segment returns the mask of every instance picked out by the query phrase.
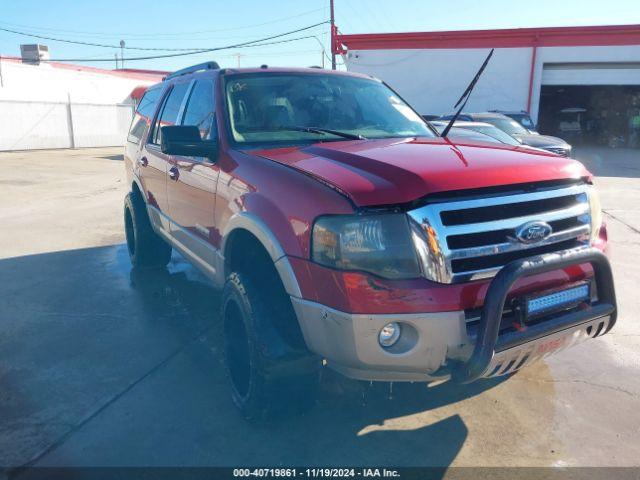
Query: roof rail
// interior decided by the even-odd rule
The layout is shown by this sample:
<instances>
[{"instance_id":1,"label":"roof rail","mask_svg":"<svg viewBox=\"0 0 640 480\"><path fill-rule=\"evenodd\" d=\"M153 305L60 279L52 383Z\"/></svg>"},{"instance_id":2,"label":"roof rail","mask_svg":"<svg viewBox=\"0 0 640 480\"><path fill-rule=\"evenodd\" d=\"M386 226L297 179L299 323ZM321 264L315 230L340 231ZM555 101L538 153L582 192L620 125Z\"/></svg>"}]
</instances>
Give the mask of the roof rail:
<instances>
[{"instance_id":1,"label":"roof rail","mask_svg":"<svg viewBox=\"0 0 640 480\"><path fill-rule=\"evenodd\" d=\"M185 69L178 70L164 77L163 80L167 80L173 78L195 72L205 70L219 69L220 67L218 63L214 61L210 61L203 63L199 64L184 68Z\"/></svg>"}]
</instances>

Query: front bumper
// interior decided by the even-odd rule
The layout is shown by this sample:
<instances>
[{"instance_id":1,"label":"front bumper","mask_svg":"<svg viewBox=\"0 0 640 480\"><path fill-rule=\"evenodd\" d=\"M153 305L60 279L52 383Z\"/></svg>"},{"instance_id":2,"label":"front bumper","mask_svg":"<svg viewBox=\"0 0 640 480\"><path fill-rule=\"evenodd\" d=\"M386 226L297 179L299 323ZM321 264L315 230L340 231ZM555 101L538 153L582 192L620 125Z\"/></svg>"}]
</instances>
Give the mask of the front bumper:
<instances>
[{"instance_id":1,"label":"front bumper","mask_svg":"<svg viewBox=\"0 0 640 480\"><path fill-rule=\"evenodd\" d=\"M447 376L433 375L446 361L449 352L464 343L466 335L464 311L416 314L350 314L336 310L321 304L297 298L291 298L308 348L326 359L330 367L349 377L364 380L391 381L429 381ZM392 353L382 348L378 342L378 335L383 326L392 321L397 321L414 328L417 333L417 340L413 348L402 353Z\"/></svg>"},{"instance_id":2,"label":"front bumper","mask_svg":"<svg viewBox=\"0 0 640 480\"><path fill-rule=\"evenodd\" d=\"M474 337L468 335L464 311L456 311L416 314L348 314L314 302L291 297L308 348L326 359L330 367L347 376L363 380L394 381L431 381L452 378L461 383L511 373L542 358L589 338L604 334L612 328L616 319L616 305L611 270L607 259L598 249L576 249L517 260L504 267L492 281L487 292L479 326ZM593 266L599 300L583 310L559 313L552 318L529 328L524 332L498 335L508 291L519 278L588 262ZM378 342L378 335L381 328L389 322L400 322L411 337L402 349L394 351L383 349Z\"/></svg>"}]
</instances>

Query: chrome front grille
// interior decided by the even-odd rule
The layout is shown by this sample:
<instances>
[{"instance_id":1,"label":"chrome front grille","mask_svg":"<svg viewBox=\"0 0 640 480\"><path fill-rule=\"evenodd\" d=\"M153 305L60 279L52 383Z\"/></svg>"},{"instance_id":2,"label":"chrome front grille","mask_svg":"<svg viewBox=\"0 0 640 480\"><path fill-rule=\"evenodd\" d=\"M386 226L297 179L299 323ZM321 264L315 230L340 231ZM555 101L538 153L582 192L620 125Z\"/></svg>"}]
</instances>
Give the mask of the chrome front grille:
<instances>
[{"instance_id":1,"label":"chrome front grille","mask_svg":"<svg viewBox=\"0 0 640 480\"><path fill-rule=\"evenodd\" d=\"M429 279L443 283L456 283L492 277L508 262L529 256L588 245L590 230L590 215L587 185L574 185L566 187L500 196L488 196L432 203L409 212L416 247L422 263L424 275ZM531 221L546 222L551 228L551 234L536 243L524 243L516 238L516 230Z\"/></svg>"}]
</instances>

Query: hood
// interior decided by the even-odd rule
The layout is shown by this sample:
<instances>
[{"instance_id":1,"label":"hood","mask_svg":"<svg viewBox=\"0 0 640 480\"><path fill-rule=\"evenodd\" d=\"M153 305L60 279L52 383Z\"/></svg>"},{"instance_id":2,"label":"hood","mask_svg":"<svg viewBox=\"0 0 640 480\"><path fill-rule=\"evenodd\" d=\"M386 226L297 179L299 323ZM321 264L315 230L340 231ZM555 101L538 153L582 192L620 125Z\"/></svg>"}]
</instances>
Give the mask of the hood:
<instances>
[{"instance_id":1,"label":"hood","mask_svg":"<svg viewBox=\"0 0 640 480\"><path fill-rule=\"evenodd\" d=\"M317 143L309 146L254 150L252 154L292 167L319 180L340 191L351 199L356 206L365 206L401 204L416 200L428 194L439 192L551 180L579 178L591 175L578 161L523 147L497 146L493 144L478 144L455 143L448 139L434 138L430 139L390 139Z\"/></svg>"},{"instance_id":2,"label":"hood","mask_svg":"<svg viewBox=\"0 0 640 480\"><path fill-rule=\"evenodd\" d=\"M551 136L536 134L514 134L511 136L521 141L525 145L531 146L539 148L552 147L560 147L564 146L569 147L568 143L560 138Z\"/></svg>"}]
</instances>

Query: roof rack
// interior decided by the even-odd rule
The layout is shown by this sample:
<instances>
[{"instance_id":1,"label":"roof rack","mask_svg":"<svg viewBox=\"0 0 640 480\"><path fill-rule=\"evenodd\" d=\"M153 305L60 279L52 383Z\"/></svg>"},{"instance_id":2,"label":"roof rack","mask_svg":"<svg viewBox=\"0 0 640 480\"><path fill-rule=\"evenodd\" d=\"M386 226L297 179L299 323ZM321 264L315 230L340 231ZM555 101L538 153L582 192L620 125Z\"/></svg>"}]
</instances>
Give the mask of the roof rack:
<instances>
[{"instance_id":1,"label":"roof rack","mask_svg":"<svg viewBox=\"0 0 640 480\"><path fill-rule=\"evenodd\" d=\"M164 77L163 80L166 80L180 76L204 70L221 69L218 63L214 61L211 61L184 68L185 69L178 70Z\"/></svg>"}]
</instances>

